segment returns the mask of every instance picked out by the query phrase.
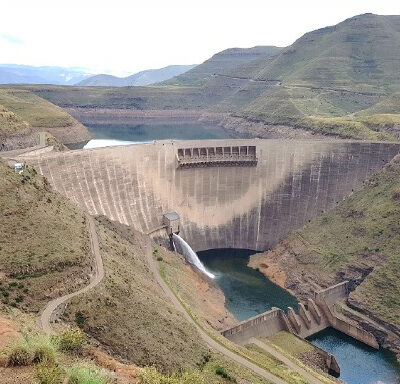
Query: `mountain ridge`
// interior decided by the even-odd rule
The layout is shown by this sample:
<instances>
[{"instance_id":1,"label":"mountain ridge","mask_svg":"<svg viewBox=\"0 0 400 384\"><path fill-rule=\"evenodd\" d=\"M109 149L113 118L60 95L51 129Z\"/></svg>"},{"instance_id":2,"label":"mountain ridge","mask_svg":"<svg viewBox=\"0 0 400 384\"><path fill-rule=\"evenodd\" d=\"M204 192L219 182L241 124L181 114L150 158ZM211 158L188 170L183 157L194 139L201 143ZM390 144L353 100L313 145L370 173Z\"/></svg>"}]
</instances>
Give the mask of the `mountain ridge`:
<instances>
[{"instance_id":1,"label":"mountain ridge","mask_svg":"<svg viewBox=\"0 0 400 384\"><path fill-rule=\"evenodd\" d=\"M126 77L120 77L104 74L99 74L83 80L76 85L81 86L113 86L117 87L130 86L141 86L148 85L167 80L172 77L177 76L195 67L197 65L170 65L162 68L145 70Z\"/></svg>"}]
</instances>

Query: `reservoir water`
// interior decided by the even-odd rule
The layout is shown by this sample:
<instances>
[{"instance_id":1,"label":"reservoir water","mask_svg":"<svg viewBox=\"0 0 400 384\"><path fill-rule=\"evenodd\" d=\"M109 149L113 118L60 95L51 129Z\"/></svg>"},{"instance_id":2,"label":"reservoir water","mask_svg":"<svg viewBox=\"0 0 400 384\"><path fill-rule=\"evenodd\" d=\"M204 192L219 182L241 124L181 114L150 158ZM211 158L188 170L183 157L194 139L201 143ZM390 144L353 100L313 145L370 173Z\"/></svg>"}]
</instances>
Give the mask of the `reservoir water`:
<instances>
[{"instance_id":1,"label":"reservoir water","mask_svg":"<svg viewBox=\"0 0 400 384\"><path fill-rule=\"evenodd\" d=\"M266 311L273 306L286 310L288 306L297 307L297 299L281 288L273 283L258 271L247 266L250 256L255 251L239 249L215 249L198 252L198 256L208 270L215 275L214 281L219 285L226 297L226 307L237 319L241 321ZM399 384L400 368L393 353L383 349L375 350L333 329L328 329L312 336L309 340L314 344L333 354L339 363L341 370L340 379L350 384Z\"/></svg>"},{"instance_id":2,"label":"reservoir water","mask_svg":"<svg viewBox=\"0 0 400 384\"><path fill-rule=\"evenodd\" d=\"M104 124L84 122L86 126L94 138L85 145L85 148L93 148L102 146L119 145L126 145L135 143L150 142L155 140L178 139L184 140L195 139L219 139L236 137L234 135L216 124L196 122L174 123L165 124L143 123L129 123L125 121L121 122L116 121L111 123Z\"/></svg>"}]
</instances>

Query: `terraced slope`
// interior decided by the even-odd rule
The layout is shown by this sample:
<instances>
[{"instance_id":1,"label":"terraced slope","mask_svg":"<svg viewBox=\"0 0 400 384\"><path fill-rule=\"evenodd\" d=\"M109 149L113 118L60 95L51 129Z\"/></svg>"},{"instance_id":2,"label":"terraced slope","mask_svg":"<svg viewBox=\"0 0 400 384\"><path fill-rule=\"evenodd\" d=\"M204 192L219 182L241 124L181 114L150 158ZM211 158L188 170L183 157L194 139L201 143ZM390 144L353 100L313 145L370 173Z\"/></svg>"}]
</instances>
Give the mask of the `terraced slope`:
<instances>
[{"instance_id":1,"label":"terraced slope","mask_svg":"<svg viewBox=\"0 0 400 384\"><path fill-rule=\"evenodd\" d=\"M195 86L204 85L212 77L216 75L228 75L237 68L247 66L255 60L265 60L269 57L275 55L282 49L274 46L257 46L252 48L229 48L214 55L203 63L184 73L165 82L165 84Z\"/></svg>"}]
</instances>

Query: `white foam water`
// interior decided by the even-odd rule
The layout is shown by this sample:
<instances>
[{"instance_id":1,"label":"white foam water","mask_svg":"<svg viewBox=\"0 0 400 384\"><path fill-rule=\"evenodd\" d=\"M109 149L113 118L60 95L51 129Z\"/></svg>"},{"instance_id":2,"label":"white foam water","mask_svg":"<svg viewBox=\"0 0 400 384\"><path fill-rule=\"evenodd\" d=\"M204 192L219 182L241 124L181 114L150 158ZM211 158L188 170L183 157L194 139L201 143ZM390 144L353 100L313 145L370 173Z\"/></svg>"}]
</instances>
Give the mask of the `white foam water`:
<instances>
[{"instance_id":1,"label":"white foam water","mask_svg":"<svg viewBox=\"0 0 400 384\"><path fill-rule=\"evenodd\" d=\"M215 278L215 275L208 271L198 257L198 256L186 241L182 239L179 235L175 234L173 234L173 240L175 249L179 248L178 249L189 263L194 266L201 272L213 279Z\"/></svg>"}]
</instances>

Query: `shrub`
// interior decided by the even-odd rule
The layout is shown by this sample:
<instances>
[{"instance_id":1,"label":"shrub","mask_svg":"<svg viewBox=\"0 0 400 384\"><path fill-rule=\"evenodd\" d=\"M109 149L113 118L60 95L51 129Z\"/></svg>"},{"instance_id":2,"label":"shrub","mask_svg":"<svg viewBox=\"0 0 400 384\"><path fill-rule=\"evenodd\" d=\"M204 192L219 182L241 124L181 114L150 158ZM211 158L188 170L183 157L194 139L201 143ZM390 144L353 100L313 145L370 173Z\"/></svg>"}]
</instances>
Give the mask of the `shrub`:
<instances>
[{"instance_id":1,"label":"shrub","mask_svg":"<svg viewBox=\"0 0 400 384\"><path fill-rule=\"evenodd\" d=\"M57 348L56 344L50 337L46 336L38 336L29 341L32 346L33 352L33 362L37 364L40 363L44 363L48 365L54 365L56 360Z\"/></svg>"},{"instance_id":2,"label":"shrub","mask_svg":"<svg viewBox=\"0 0 400 384\"><path fill-rule=\"evenodd\" d=\"M86 320L84 315L80 312L76 312L75 315L75 320L78 326L81 327L84 325L85 321Z\"/></svg>"},{"instance_id":3,"label":"shrub","mask_svg":"<svg viewBox=\"0 0 400 384\"><path fill-rule=\"evenodd\" d=\"M223 367L217 366L216 369L216 374L224 378L228 378L229 375L227 373Z\"/></svg>"},{"instance_id":4,"label":"shrub","mask_svg":"<svg viewBox=\"0 0 400 384\"><path fill-rule=\"evenodd\" d=\"M24 296L20 295L16 297L15 301L16 303L20 303L24 300Z\"/></svg>"},{"instance_id":5,"label":"shrub","mask_svg":"<svg viewBox=\"0 0 400 384\"><path fill-rule=\"evenodd\" d=\"M62 332L60 335L56 337L57 342L60 350L65 351L76 352L80 352L87 341L86 336L81 330L77 329L73 329Z\"/></svg>"},{"instance_id":6,"label":"shrub","mask_svg":"<svg viewBox=\"0 0 400 384\"><path fill-rule=\"evenodd\" d=\"M199 370L193 370L185 371L182 373L175 373L169 376L166 376L157 371L156 367L146 367L140 371L139 375L141 379L140 383L143 384L206 384L205 378Z\"/></svg>"},{"instance_id":7,"label":"shrub","mask_svg":"<svg viewBox=\"0 0 400 384\"><path fill-rule=\"evenodd\" d=\"M225 379L226 379L231 382L235 383L237 382L235 378L230 376L226 371L225 368L221 367L222 366L217 366L215 372L218 375Z\"/></svg>"},{"instance_id":8,"label":"shrub","mask_svg":"<svg viewBox=\"0 0 400 384\"><path fill-rule=\"evenodd\" d=\"M36 364L34 376L39 384L62 384L65 374L62 368L61 369L58 365L45 363L41 363L37 365Z\"/></svg>"},{"instance_id":9,"label":"shrub","mask_svg":"<svg viewBox=\"0 0 400 384\"><path fill-rule=\"evenodd\" d=\"M100 373L98 369L93 367L75 366L68 371L68 384L106 384L108 380Z\"/></svg>"},{"instance_id":10,"label":"shrub","mask_svg":"<svg viewBox=\"0 0 400 384\"><path fill-rule=\"evenodd\" d=\"M157 261L161 261L159 262L163 261L163 257L159 256L157 257Z\"/></svg>"},{"instance_id":11,"label":"shrub","mask_svg":"<svg viewBox=\"0 0 400 384\"><path fill-rule=\"evenodd\" d=\"M26 340L19 340L10 346L8 354L7 362L8 366L25 366L30 365L33 361L33 354L31 346L27 342Z\"/></svg>"}]
</instances>

